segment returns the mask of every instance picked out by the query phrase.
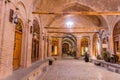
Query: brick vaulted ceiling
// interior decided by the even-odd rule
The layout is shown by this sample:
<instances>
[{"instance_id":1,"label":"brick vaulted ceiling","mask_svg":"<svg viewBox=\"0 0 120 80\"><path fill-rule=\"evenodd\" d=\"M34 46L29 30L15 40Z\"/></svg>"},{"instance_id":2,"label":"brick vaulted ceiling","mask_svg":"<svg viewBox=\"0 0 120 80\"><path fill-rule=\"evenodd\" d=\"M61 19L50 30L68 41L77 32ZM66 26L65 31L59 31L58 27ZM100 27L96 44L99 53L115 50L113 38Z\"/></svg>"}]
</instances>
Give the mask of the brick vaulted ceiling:
<instances>
[{"instance_id":1,"label":"brick vaulted ceiling","mask_svg":"<svg viewBox=\"0 0 120 80\"><path fill-rule=\"evenodd\" d=\"M33 0L34 7L34 11L47 12L72 12L89 11L93 11L98 12L103 11L101 12L106 11L104 12L113 11L118 11L119 9L120 0ZM66 27L66 25L65 25L67 21L73 21L74 23L73 27L107 27L107 24L104 18L106 16L97 16L93 15L95 16L81 15L73 15L75 14L69 15L56 15L58 14L54 15L50 15L46 14L45 15L41 14L39 15L40 17L42 22L42 26L47 27L56 27L60 28L62 27Z\"/></svg>"}]
</instances>

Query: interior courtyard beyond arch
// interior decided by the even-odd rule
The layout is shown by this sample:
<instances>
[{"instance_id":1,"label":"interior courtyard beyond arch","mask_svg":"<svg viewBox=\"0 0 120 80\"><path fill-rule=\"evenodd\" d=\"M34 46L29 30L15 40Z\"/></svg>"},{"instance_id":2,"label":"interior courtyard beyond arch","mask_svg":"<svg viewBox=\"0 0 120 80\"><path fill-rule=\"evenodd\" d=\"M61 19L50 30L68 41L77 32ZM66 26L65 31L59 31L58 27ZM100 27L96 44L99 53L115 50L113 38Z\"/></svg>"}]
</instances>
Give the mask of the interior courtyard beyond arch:
<instances>
[{"instance_id":1,"label":"interior courtyard beyond arch","mask_svg":"<svg viewBox=\"0 0 120 80\"><path fill-rule=\"evenodd\" d=\"M0 58L0 80L88 80L86 79L93 80L120 80L119 73L120 75L120 0L63 0L0 0Z\"/></svg>"}]
</instances>

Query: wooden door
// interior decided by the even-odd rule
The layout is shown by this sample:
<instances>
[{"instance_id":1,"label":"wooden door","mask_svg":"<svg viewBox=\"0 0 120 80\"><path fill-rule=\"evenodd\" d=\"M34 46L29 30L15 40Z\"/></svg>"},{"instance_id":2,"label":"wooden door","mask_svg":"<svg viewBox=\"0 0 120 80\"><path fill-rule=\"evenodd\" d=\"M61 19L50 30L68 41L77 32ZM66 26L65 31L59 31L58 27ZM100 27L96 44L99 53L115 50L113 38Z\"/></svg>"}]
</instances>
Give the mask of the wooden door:
<instances>
[{"instance_id":1,"label":"wooden door","mask_svg":"<svg viewBox=\"0 0 120 80\"><path fill-rule=\"evenodd\" d=\"M20 66L21 55L21 51L22 37L22 33L18 31L16 31L15 34L15 41L14 48L13 61L13 69L15 70L19 68Z\"/></svg>"}]
</instances>

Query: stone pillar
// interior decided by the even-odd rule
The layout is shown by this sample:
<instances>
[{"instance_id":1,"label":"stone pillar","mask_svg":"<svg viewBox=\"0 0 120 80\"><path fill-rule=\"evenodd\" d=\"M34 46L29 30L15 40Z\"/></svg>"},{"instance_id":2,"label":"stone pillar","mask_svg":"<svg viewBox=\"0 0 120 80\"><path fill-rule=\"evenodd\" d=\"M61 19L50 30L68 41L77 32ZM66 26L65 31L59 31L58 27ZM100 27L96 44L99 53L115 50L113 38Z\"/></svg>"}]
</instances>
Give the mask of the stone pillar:
<instances>
[{"instance_id":1,"label":"stone pillar","mask_svg":"<svg viewBox=\"0 0 120 80\"><path fill-rule=\"evenodd\" d=\"M44 46L44 57L46 60L47 56L47 36L45 34Z\"/></svg>"},{"instance_id":2,"label":"stone pillar","mask_svg":"<svg viewBox=\"0 0 120 80\"><path fill-rule=\"evenodd\" d=\"M89 54L92 59L94 57L93 48L93 35L91 35L90 38L90 53Z\"/></svg>"},{"instance_id":3,"label":"stone pillar","mask_svg":"<svg viewBox=\"0 0 120 80\"><path fill-rule=\"evenodd\" d=\"M59 42L58 40L58 53L60 60L62 57L62 38L58 38Z\"/></svg>"},{"instance_id":4,"label":"stone pillar","mask_svg":"<svg viewBox=\"0 0 120 80\"><path fill-rule=\"evenodd\" d=\"M51 40L52 40L50 36L48 35L46 38L46 57L50 57L51 55L51 47L52 49Z\"/></svg>"},{"instance_id":5,"label":"stone pillar","mask_svg":"<svg viewBox=\"0 0 120 80\"><path fill-rule=\"evenodd\" d=\"M5 0L0 0L0 7L1 5L0 9L1 13L0 11L0 80L3 78L7 77L7 76L12 74L13 70L12 67L13 69L13 64L12 66L13 60L13 54L14 50L13 52L14 44L13 46L14 42L14 24L11 24L9 21L9 15L8 17L9 13L9 8L13 8L10 6L7 5L9 4L5 4Z\"/></svg>"},{"instance_id":6,"label":"stone pillar","mask_svg":"<svg viewBox=\"0 0 120 80\"><path fill-rule=\"evenodd\" d=\"M48 48L48 56L51 57L52 55L52 39L53 38L49 37Z\"/></svg>"},{"instance_id":7,"label":"stone pillar","mask_svg":"<svg viewBox=\"0 0 120 80\"><path fill-rule=\"evenodd\" d=\"M113 34L109 35L109 39L110 49L111 54L114 54L114 46L113 35L111 35Z\"/></svg>"},{"instance_id":8,"label":"stone pillar","mask_svg":"<svg viewBox=\"0 0 120 80\"><path fill-rule=\"evenodd\" d=\"M40 35L39 46L39 60L43 60L43 49L42 51L43 47L43 43L42 45L43 41L43 37L42 30L40 28L41 33L40 31Z\"/></svg>"},{"instance_id":9,"label":"stone pillar","mask_svg":"<svg viewBox=\"0 0 120 80\"><path fill-rule=\"evenodd\" d=\"M96 46L99 46L99 51L98 51L100 56L102 56L102 39L100 35L98 39L99 39L99 45Z\"/></svg>"},{"instance_id":10,"label":"stone pillar","mask_svg":"<svg viewBox=\"0 0 120 80\"><path fill-rule=\"evenodd\" d=\"M41 55L42 59L40 60L43 60L47 58L47 36L45 32L45 29L44 32L42 35L42 43L41 41L42 46L39 47L42 47L42 54Z\"/></svg>"},{"instance_id":11,"label":"stone pillar","mask_svg":"<svg viewBox=\"0 0 120 80\"><path fill-rule=\"evenodd\" d=\"M29 29L30 31L29 27L29 23L26 23L23 34L24 34L23 37L24 40L22 40L23 45L22 46L22 52L23 50L22 55L22 60L23 60L21 64L23 65L23 67L29 67L31 64L31 53L32 49L31 51L32 47L31 49L32 45L32 35L31 37L30 33ZM22 63L23 63L24 64L22 64Z\"/></svg>"},{"instance_id":12,"label":"stone pillar","mask_svg":"<svg viewBox=\"0 0 120 80\"><path fill-rule=\"evenodd\" d=\"M44 48L45 44L44 46L45 39L44 35L45 36L42 32L42 34L41 38L42 36L41 45L40 47L43 47L41 48L42 52L41 55L41 60L44 60L45 56L44 54L45 52L45 46Z\"/></svg>"},{"instance_id":13,"label":"stone pillar","mask_svg":"<svg viewBox=\"0 0 120 80\"><path fill-rule=\"evenodd\" d=\"M76 54L76 58L80 58L81 54L80 56L80 48L81 44L80 46L81 40L80 38L77 38L77 49Z\"/></svg>"}]
</instances>

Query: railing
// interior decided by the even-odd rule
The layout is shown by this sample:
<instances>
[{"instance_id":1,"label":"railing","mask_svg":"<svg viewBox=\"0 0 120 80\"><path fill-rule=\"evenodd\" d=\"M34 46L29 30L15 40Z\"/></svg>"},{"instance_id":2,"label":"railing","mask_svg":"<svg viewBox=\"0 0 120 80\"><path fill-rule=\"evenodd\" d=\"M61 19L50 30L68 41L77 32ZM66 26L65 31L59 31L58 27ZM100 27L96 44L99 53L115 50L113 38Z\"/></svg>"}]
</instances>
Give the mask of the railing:
<instances>
[{"instance_id":1,"label":"railing","mask_svg":"<svg viewBox=\"0 0 120 80\"><path fill-rule=\"evenodd\" d=\"M6 80L38 80L39 77L43 74L45 73L43 72L46 72L48 68L48 60L43 60L45 61L39 61L35 63L33 63L31 67L24 69L20 69L14 72L13 73L13 74L5 79Z\"/></svg>"},{"instance_id":2,"label":"railing","mask_svg":"<svg viewBox=\"0 0 120 80\"><path fill-rule=\"evenodd\" d=\"M120 65L118 64L117 64L106 62L103 60L91 60L91 62L92 62L96 65L103 67L104 67L109 70L113 72L120 73Z\"/></svg>"}]
</instances>

